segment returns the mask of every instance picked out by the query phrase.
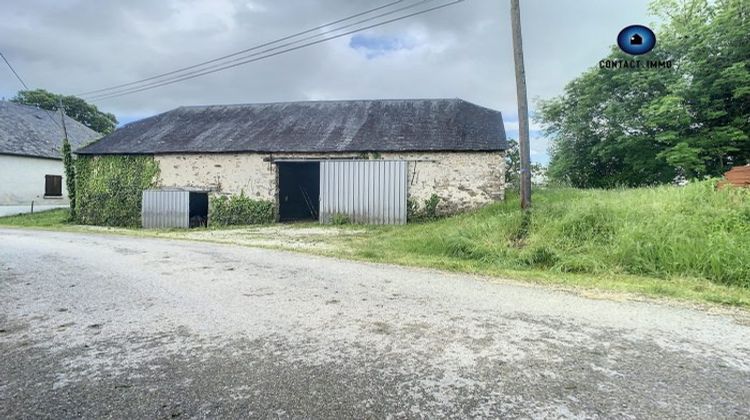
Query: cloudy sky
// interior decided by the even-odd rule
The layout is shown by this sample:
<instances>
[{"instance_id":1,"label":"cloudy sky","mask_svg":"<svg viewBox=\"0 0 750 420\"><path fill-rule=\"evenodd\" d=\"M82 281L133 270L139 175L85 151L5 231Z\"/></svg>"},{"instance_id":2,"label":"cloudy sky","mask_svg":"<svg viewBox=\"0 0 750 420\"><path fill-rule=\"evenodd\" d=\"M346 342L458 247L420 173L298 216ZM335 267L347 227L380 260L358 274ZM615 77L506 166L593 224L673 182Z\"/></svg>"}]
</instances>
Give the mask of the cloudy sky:
<instances>
[{"instance_id":1,"label":"cloudy sky","mask_svg":"<svg viewBox=\"0 0 750 420\"><path fill-rule=\"evenodd\" d=\"M335 99L457 97L502 111L509 137L517 137L517 115L508 0L468 0L444 9L264 60L180 83L117 98L93 102L102 109L114 113L123 123L184 105ZM61 93L74 94L137 80L221 56L345 17L390 2L386 0L149 0L108 1L98 0L0 0L0 48L29 86ZM620 29L629 24L653 22L647 11L648 0L521 0L529 96L532 101L560 94L565 84L607 54ZM11 98L20 87L8 69L0 67L0 97ZM532 160L546 163L548 143L536 129L532 134ZM431 0L430 5L445 3L450 0ZM405 0L396 8L419 0Z\"/></svg>"}]
</instances>

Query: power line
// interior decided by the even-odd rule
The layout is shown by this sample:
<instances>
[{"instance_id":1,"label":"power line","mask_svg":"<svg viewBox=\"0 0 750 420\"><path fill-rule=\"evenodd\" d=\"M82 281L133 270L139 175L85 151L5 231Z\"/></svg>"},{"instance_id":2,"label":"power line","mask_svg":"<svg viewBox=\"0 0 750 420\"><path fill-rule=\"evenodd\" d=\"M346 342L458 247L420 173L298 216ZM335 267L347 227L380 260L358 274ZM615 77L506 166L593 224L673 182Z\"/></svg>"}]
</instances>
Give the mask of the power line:
<instances>
[{"instance_id":1,"label":"power line","mask_svg":"<svg viewBox=\"0 0 750 420\"><path fill-rule=\"evenodd\" d=\"M346 25L324 31L323 33L315 34L290 42L274 46L258 52L210 66L201 69L183 73L167 79L144 84L143 85L139 82L133 82L129 85L141 85L123 89L117 89L113 91L87 97L90 99L95 100L138 89L160 85L161 83L171 80L201 73L206 74L205 72L209 70L222 68L228 64L259 56L303 42L369 22L435 1L436 0L420 0L415 3L360 20ZM286 39L294 38L296 36L289 36L278 40L263 44L264 45L271 45ZM156 76L149 79L160 79L160 76ZM253 50L260 47L254 47L245 51ZM241 54L236 53L223 58ZM203 65L196 65L190 67L200 67ZM179 71L174 71L170 73L182 73ZM102 89L99 91L109 90L111 89ZM215 59L214 61L219 61L222 59Z\"/></svg>"},{"instance_id":2,"label":"power line","mask_svg":"<svg viewBox=\"0 0 750 420\"><path fill-rule=\"evenodd\" d=\"M26 91L31 90L28 86L16 71L9 61L1 51L0 55L8 67L18 80ZM64 131L62 126L52 117L48 110L43 109L40 107L51 120L57 127Z\"/></svg>"},{"instance_id":3,"label":"power line","mask_svg":"<svg viewBox=\"0 0 750 420\"><path fill-rule=\"evenodd\" d=\"M314 34L294 41L272 47L264 50L200 69L184 73L168 79L171 80L219 68L225 65L261 55L312 39L368 22L431 2L436 0L421 0L415 3L361 20L336 28L330 29L318 34ZM99 99L111 95L125 92L133 89L154 86L167 80L160 80L126 89L119 89L115 91L103 93L99 95L95 95L90 99ZM264 46L272 45L282 41L295 38L298 34L272 41L234 54L212 60L211 62L217 61L249 51L258 49ZM359 13L353 17L371 13L374 9L367 12ZM148 79L161 79L160 75ZM173 71L168 74L181 73L181 71ZM340 19L339 22L352 19L350 18ZM130 85L142 84L139 82L133 82ZM332 24L318 26L317 28L329 26ZM203 65L196 65L189 68L201 67ZM312 32L311 30L304 31L304 33Z\"/></svg>"},{"instance_id":4,"label":"power line","mask_svg":"<svg viewBox=\"0 0 750 420\"><path fill-rule=\"evenodd\" d=\"M19 81L23 87L27 90L29 90L28 86L26 84L5 56L1 51L0 54L0 58L1 56L11 71Z\"/></svg>"},{"instance_id":5,"label":"power line","mask_svg":"<svg viewBox=\"0 0 750 420\"><path fill-rule=\"evenodd\" d=\"M455 0L451 2L412 13L394 18L381 22L328 37L315 41L292 47L279 51L254 58L223 66L210 70L202 71L188 76L180 77L153 84L116 93L97 96L88 100L104 100L140 92L172 84L235 67L265 59L304 48L365 30L370 29L391 23L451 6L467 0Z\"/></svg>"},{"instance_id":6,"label":"power line","mask_svg":"<svg viewBox=\"0 0 750 420\"><path fill-rule=\"evenodd\" d=\"M233 53L189 66L135 81L100 89L73 94L79 96L89 95L134 85L147 81L153 80L203 66L252 51L281 42L288 40L340 23L381 10L405 1L406 0L397 0L375 8L371 9L312 28L268 42L264 43Z\"/></svg>"}]
</instances>

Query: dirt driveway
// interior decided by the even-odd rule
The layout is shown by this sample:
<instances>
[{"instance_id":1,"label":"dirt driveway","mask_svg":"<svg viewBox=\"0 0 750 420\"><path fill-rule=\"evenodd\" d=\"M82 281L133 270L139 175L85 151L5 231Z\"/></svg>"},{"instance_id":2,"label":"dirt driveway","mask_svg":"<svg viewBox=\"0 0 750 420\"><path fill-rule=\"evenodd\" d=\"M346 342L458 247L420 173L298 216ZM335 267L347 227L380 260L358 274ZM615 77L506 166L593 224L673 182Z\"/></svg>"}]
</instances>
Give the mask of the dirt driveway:
<instances>
[{"instance_id":1,"label":"dirt driveway","mask_svg":"<svg viewBox=\"0 0 750 420\"><path fill-rule=\"evenodd\" d=\"M4 418L327 417L395 417L741 418L750 416L750 326L732 317L649 303L592 300L566 293L439 272L353 262L268 250L193 242L83 234L0 230L0 418Z\"/></svg>"}]
</instances>

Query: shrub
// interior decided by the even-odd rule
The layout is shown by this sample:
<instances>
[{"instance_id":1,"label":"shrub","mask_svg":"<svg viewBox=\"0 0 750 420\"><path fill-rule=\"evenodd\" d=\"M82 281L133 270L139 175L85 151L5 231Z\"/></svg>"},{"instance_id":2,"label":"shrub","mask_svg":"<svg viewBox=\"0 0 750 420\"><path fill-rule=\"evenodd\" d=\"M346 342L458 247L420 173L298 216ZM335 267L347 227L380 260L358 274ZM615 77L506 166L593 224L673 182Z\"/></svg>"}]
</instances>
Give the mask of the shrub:
<instances>
[{"instance_id":1,"label":"shrub","mask_svg":"<svg viewBox=\"0 0 750 420\"><path fill-rule=\"evenodd\" d=\"M440 199L436 194L432 194L429 199L425 200L423 210L423 215L424 219L429 220L434 220L438 218L437 209Z\"/></svg>"},{"instance_id":2,"label":"shrub","mask_svg":"<svg viewBox=\"0 0 750 420\"><path fill-rule=\"evenodd\" d=\"M75 221L82 224L128 227L139 227L141 223L141 209L142 191L155 186L159 171L158 163L150 156L101 156L95 157L81 156L75 161L75 179L76 183L75 208Z\"/></svg>"},{"instance_id":3,"label":"shrub","mask_svg":"<svg viewBox=\"0 0 750 420\"><path fill-rule=\"evenodd\" d=\"M408 198L407 201L407 220L413 222L421 222L437 220L439 216L437 211L437 207L440 201L440 197L433 193L428 199L424 201L424 205L420 207L414 199Z\"/></svg>"},{"instance_id":4,"label":"shrub","mask_svg":"<svg viewBox=\"0 0 750 420\"><path fill-rule=\"evenodd\" d=\"M416 200L415 200L411 198L407 198L406 207L407 205L407 220L408 222L417 221L418 214L419 210L419 206Z\"/></svg>"},{"instance_id":5,"label":"shrub","mask_svg":"<svg viewBox=\"0 0 750 420\"><path fill-rule=\"evenodd\" d=\"M244 191L239 194L241 195L212 197L209 212L209 225L214 226L246 225L271 223L275 220L274 211L274 203L264 200L255 200L245 196Z\"/></svg>"}]
</instances>

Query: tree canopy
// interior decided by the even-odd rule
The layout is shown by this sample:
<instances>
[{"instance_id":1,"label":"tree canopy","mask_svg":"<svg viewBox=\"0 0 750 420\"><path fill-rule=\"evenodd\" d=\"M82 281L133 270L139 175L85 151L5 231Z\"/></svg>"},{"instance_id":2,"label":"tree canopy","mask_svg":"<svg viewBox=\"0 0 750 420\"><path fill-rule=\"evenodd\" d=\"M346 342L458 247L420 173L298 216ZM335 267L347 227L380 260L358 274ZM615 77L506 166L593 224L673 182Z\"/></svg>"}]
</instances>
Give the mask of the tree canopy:
<instances>
[{"instance_id":1,"label":"tree canopy","mask_svg":"<svg viewBox=\"0 0 750 420\"><path fill-rule=\"evenodd\" d=\"M18 92L16 96L11 99L12 102L36 106L40 108L52 111L58 111L60 100L62 100L66 115L85 125L93 130L103 134L108 134L114 131L118 122L116 118L113 114L101 111L94 105L88 103L82 99L74 96L66 96L57 94L41 89L34 90L23 90Z\"/></svg>"},{"instance_id":2,"label":"tree canopy","mask_svg":"<svg viewBox=\"0 0 750 420\"><path fill-rule=\"evenodd\" d=\"M750 163L750 2L743 0L655 0L650 10L664 22L657 32L657 47L648 54L634 58L613 47L606 60L672 61L671 68L601 68L597 65L569 83L560 97L541 101L536 119L544 125L546 134L553 140L548 176L553 180L566 182L578 187L642 186L670 182L679 176L689 178L720 175L731 166Z\"/></svg>"}]
</instances>

